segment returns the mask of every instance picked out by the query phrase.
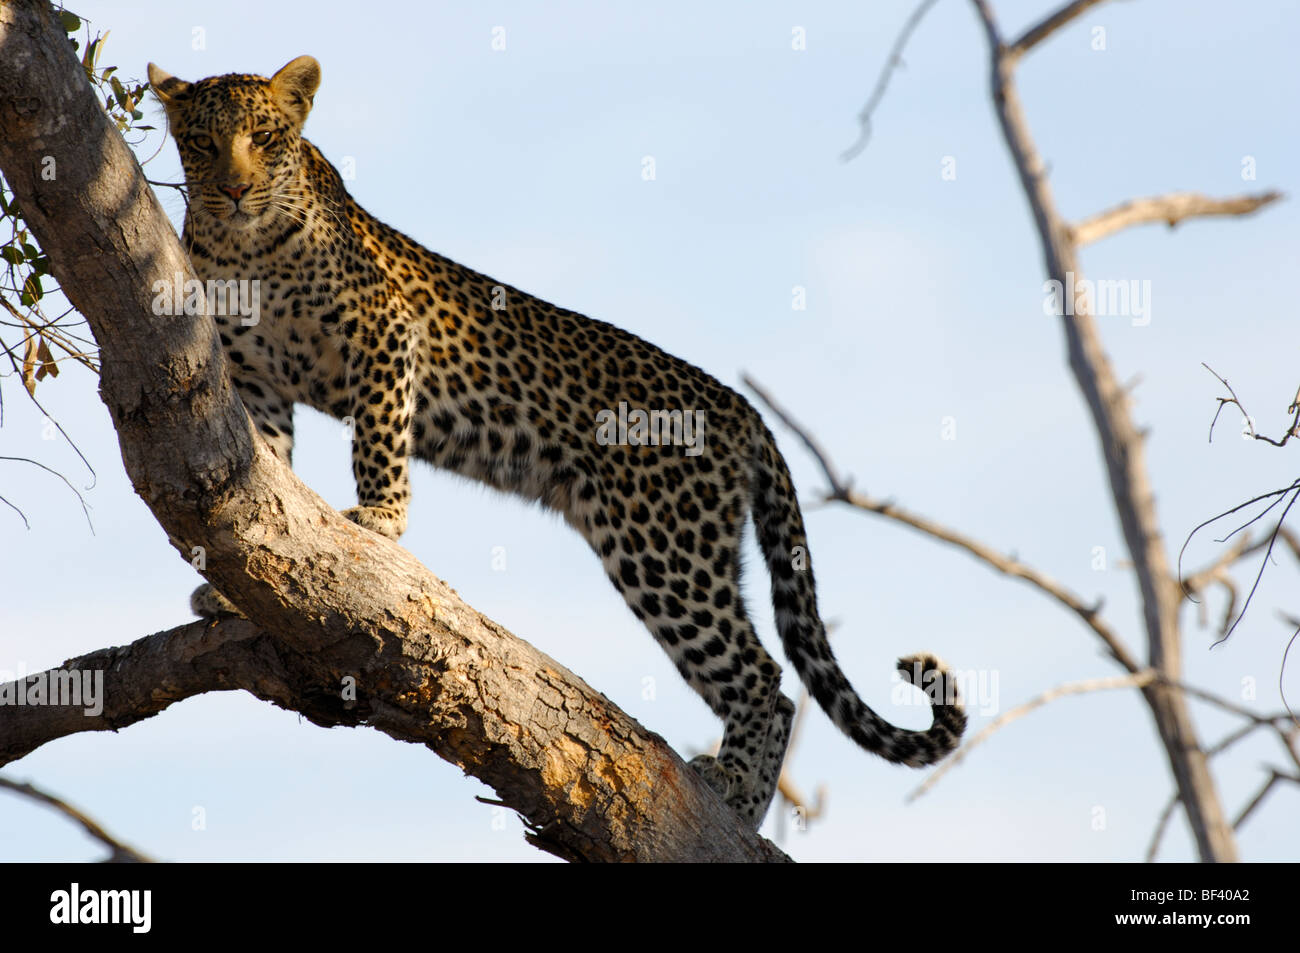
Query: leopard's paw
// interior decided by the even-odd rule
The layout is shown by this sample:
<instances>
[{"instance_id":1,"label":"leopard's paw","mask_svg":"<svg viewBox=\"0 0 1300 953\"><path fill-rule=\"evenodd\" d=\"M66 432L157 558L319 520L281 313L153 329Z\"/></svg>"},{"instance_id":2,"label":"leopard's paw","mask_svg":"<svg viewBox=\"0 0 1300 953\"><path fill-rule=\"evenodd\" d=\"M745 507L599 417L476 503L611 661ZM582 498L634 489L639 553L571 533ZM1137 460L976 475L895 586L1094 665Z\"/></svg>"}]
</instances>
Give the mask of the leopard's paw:
<instances>
[{"instance_id":1,"label":"leopard's paw","mask_svg":"<svg viewBox=\"0 0 1300 953\"><path fill-rule=\"evenodd\" d=\"M243 616L242 612L210 584L205 583L197 588L191 595L191 609L197 615L204 618L213 618L235 616Z\"/></svg>"},{"instance_id":2,"label":"leopard's paw","mask_svg":"<svg viewBox=\"0 0 1300 953\"><path fill-rule=\"evenodd\" d=\"M706 783L713 790L724 800L729 800L736 785L736 779L731 771L711 755L700 755L691 759L688 764Z\"/></svg>"},{"instance_id":3,"label":"leopard's paw","mask_svg":"<svg viewBox=\"0 0 1300 953\"><path fill-rule=\"evenodd\" d=\"M357 524L365 528L394 540L399 539L406 529L406 512L393 507L356 506L343 511L342 515Z\"/></svg>"}]
</instances>

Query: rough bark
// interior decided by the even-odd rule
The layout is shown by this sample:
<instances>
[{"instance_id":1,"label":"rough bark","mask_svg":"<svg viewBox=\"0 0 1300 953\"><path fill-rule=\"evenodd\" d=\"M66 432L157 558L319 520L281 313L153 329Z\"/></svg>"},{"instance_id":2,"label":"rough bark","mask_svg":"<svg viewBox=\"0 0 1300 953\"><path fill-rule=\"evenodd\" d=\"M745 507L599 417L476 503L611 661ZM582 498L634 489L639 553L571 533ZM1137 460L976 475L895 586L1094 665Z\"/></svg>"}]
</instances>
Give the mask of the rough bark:
<instances>
[{"instance_id":1,"label":"rough bark","mask_svg":"<svg viewBox=\"0 0 1300 953\"><path fill-rule=\"evenodd\" d=\"M1178 608L1182 596L1165 552L1144 457L1143 439L1130 413L1127 396L1114 374L1092 316L1076 300L1073 314L1061 315L1069 364L1094 422L1115 505L1140 592L1150 664L1162 677L1142 690L1151 709L1203 862L1238 860L1236 844L1182 693L1172 686L1182 678ZM1048 277L1072 288L1082 280L1074 234L1057 210L1042 162L1031 137L1013 80L1014 66L1020 54L1099 0L1077 0L1012 44L1004 44L987 0L973 0L989 43L991 92L999 122L1035 220Z\"/></svg>"},{"instance_id":2,"label":"rough bark","mask_svg":"<svg viewBox=\"0 0 1300 953\"><path fill-rule=\"evenodd\" d=\"M154 283L194 277L180 244L130 150L106 118L48 4L37 0L0 1L0 165L68 300L87 318L102 352L101 393L117 429L125 467L135 487L186 560L198 545L207 553L204 574L254 622L195 623L69 662L68 668L105 668L108 706L97 720L52 707L0 707L0 765L70 731L122 727L197 692L238 688L302 713L319 724L370 725L400 739L420 742L491 786L538 831L538 844L564 857L591 860L781 860L785 855L745 826L663 743L562 667L480 615L401 547L343 519L296 478L255 436L232 386L211 318L153 314ZM346 708L342 693L349 678L358 686L356 708ZM53 182L40 176L45 155L57 161Z\"/></svg>"}]
</instances>

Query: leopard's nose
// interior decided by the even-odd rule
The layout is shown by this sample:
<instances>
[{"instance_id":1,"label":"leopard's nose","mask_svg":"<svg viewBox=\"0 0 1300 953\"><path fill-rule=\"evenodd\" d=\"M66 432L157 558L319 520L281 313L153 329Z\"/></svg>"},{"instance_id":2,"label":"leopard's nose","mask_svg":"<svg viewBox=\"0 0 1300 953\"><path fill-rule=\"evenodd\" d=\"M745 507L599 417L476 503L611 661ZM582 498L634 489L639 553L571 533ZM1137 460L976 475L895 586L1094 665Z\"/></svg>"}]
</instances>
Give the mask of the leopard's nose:
<instances>
[{"instance_id":1,"label":"leopard's nose","mask_svg":"<svg viewBox=\"0 0 1300 953\"><path fill-rule=\"evenodd\" d=\"M237 202L243 197L251 187L251 183L234 183L236 184L224 185L219 186L220 190Z\"/></svg>"}]
</instances>

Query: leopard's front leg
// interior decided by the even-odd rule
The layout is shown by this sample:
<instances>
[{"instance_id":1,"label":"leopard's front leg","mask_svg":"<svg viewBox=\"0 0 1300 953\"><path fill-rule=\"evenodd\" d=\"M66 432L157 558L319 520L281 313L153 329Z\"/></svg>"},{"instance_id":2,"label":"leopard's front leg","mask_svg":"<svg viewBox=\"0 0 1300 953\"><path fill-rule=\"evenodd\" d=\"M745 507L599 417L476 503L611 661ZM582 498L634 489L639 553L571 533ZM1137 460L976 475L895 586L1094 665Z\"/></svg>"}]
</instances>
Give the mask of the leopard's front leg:
<instances>
[{"instance_id":1,"label":"leopard's front leg","mask_svg":"<svg viewBox=\"0 0 1300 953\"><path fill-rule=\"evenodd\" d=\"M396 540L406 529L410 493L408 455L410 451L415 369L413 336L417 325L408 319L399 299L370 329L360 329L350 342L347 357L353 439L353 467L359 505L344 511L343 515L366 528Z\"/></svg>"}]
</instances>

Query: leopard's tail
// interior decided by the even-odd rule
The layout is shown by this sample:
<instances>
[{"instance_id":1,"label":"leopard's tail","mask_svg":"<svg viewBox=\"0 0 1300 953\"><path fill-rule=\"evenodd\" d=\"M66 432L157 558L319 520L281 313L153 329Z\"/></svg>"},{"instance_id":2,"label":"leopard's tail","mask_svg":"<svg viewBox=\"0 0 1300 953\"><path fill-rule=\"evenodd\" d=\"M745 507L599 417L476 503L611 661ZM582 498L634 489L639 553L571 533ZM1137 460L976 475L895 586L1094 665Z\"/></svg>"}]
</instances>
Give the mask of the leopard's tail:
<instances>
[{"instance_id":1,"label":"leopard's tail","mask_svg":"<svg viewBox=\"0 0 1300 953\"><path fill-rule=\"evenodd\" d=\"M918 767L935 763L956 748L967 723L953 676L940 660L928 653L901 658L897 666L904 678L927 694L932 708L933 723L929 729L920 731L901 729L886 721L864 703L846 679L831 650L817 608L814 582L803 521L787 466L767 428L760 421L756 435L754 478L751 504L759 545L771 575L776 624L786 654L810 693L837 726L863 748L892 762Z\"/></svg>"}]
</instances>

